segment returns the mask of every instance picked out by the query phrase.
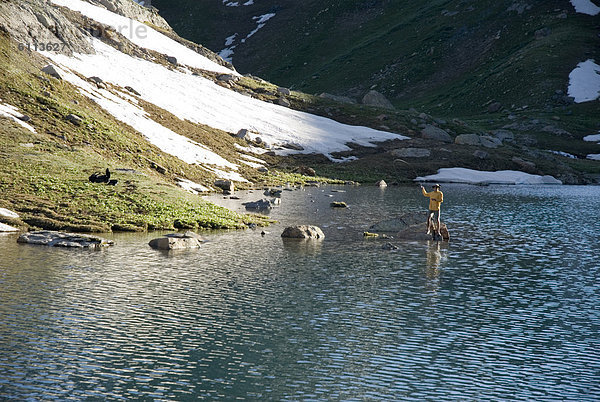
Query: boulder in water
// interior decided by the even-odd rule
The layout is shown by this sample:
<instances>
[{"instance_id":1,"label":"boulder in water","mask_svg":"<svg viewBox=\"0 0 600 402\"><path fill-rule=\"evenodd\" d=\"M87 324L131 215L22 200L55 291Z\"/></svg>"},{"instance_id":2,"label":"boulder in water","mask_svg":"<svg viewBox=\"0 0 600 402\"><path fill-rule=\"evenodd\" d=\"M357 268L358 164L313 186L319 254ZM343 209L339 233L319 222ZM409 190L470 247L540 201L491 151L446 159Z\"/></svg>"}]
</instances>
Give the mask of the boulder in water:
<instances>
[{"instance_id":1,"label":"boulder in water","mask_svg":"<svg viewBox=\"0 0 600 402\"><path fill-rule=\"evenodd\" d=\"M184 233L176 233L168 234L161 238L154 239L149 242L149 246L155 249L162 250L175 250L197 248L206 240L194 232L189 231Z\"/></svg>"},{"instance_id":2,"label":"boulder in water","mask_svg":"<svg viewBox=\"0 0 600 402\"><path fill-rule=\"evenodd\" d=\"M281 237L286 238L309 239L322 239L325 237L324 234L320 228L316 226L306 225L299 225L297 226L292 226L285 228L281 236Z\"/></svg>"}]
</instances>

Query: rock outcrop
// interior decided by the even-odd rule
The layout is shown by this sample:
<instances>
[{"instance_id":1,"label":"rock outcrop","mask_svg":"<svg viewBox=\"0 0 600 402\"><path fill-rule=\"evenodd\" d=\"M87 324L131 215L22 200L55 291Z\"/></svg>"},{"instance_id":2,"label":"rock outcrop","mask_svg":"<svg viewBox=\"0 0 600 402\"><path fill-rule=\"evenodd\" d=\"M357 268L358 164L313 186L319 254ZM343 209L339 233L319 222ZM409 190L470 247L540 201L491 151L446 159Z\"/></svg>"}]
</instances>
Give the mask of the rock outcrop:
<instances>
[{"instance_id":1,"label":"rock outcrop","mask_svg":"<svg viewBox=\"0 0 600 402\"><path fill-rule=\"evenodd\" d=\"M0 29L8 32L13 40L24 45L32 44L61 44L56 50L60 53L71 55L75 53L94 53L93 49L82 30L68 19L55 7L48 3L35 0L20 0L18 1L0 2Z\"/></svg>"},{"instance_id":2,"label":"rock outcrop","mask_svg":"<svg viewBox=\"0 0 600 402\"><path fill-rule=\"evenodd\" d=\"M280 237L286 238L307 239L323 239L325 236L321 229L318 226L302 225L286 227Z\"/></svg>"},{"instance_id":3,"label":"rock outcrop","mask_svg":"<svg viewBox=\"0 0 600 402\"><path fill-rule=\"evenodd\" d=\"M90 235L53 231L36 231L32 232L24 233L17 240L18 243L23 243L56 247L85 248L102 248L114 245L113 241Z\"/></svg>"},{"instance_id":4,"label":"rock outcrop","mask_svg":"<svg viewBox=\"0 0 600 402\"><path fill-rule=\"evenodd\" d=\"M432 125L427 125L422 131L422 138L448 143L452 143L453 141L451 136L444 130L440 128L436 127Z\"/></svg>"}]
</instances>

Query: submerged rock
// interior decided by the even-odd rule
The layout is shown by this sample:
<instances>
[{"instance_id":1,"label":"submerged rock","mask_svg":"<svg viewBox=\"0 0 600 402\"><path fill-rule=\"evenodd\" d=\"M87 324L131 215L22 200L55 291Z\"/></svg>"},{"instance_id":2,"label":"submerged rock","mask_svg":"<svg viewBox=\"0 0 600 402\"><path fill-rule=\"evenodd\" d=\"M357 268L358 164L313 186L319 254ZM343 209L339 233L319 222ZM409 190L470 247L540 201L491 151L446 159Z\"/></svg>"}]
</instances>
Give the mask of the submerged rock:
<instances>
[{"instance_id":1,"label":"submerged rock","mask_svg":"<svg viewBox=\"0 0 600 402\"><path fill-rule=\"evenodd\" d=\"M286 227L280 237L287 238L310 239L323 239L325 236L321 229L317 226L305 225Z\"/></svg>"},{"instance_id":2,"label":"submerged rock","mask_svg":"<svg viewBox=\"0 0 600 402\"><path fill-rule=\"evenodd\" d=\"M346 208L349 206L344 202L331 202L330 205L333 208Z\"/></svg>"},{"instance_id":3,"label":"submerged rock","mask_svg":"<svg viewBox=\"0 0 600 402\"><path fill-rule=\"evenodd\" d=\"M43 230L25 233L20 236L17 241L19 243L23 243L41 245L52 247L92 248L101 248L114 245L113 241L90 235Z\"/></svg>"},{"instance_id":4,"label":"submerged rock","mask_svg":"<svg viewBox=\"0 0 600 402\"><path fill-rule=\"evenodd\" d=\"M436 240L432 234L426 234L427 212L411 212L397 218L388 219L371 226L369 229L370 232L396 232L396 238L406 240ZM443 240L449 240L449 234L446 226L442 221L440 229Z\"/></svg>"}]
</instances>

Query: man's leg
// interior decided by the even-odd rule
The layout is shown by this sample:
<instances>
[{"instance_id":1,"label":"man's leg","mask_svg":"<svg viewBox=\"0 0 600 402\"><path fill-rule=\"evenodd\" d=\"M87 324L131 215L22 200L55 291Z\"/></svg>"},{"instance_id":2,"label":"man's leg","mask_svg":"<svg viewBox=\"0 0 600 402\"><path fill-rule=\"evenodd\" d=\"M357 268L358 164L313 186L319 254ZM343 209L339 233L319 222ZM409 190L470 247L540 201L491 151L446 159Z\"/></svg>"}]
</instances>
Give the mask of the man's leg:
<instances>
[{"instance_id":1,"label":"man's leg","mask_svg":"<svg viewBox=\"0 0 600 402\"><path fill-rule=\"evenodd\" d=\"M437 227L436 232L438 236L441 236L440 229L441 231L441 221L440 217L441 213L441 210L439 210L436 212L437 218Z\"/></svg>"},{"instance_id":2,"label":"man's leg","mask_svg":"<svg viewBox=\"0 0 600 402\"><path fill-rule=\"evenodd\" d=\"M428 211L427 220L427 230L426 234L431 234L432 216L434 214L430 211Z\"/></svg>"}]
</instances>

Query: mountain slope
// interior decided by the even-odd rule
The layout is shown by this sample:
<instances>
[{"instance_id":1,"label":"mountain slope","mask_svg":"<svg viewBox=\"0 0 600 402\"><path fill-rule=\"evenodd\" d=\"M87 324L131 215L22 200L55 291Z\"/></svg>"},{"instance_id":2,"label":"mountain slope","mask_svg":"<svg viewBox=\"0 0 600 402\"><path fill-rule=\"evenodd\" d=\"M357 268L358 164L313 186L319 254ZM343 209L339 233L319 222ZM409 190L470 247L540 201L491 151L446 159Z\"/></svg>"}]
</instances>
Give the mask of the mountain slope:
<instances>
[{"instance_id":1,"label":"mountain slope","mask_svg":"<svg viewBox=\"0 0 600 402\"><path fill-rule=\"evenodd\" d=\"M225 40L234 36L229 47L234 46L232 59L239 71L257 74L271 81L312 93L328 92L360 98L373 85L399 107L415 107L439 115L473 115L485 110L487 102L495 101L507 106L556 107L553 97L558 89L566 92L569 72L587 58L600 57L595 17L577 13L567 1L457 1L439 0L424 2L373 0L288 2L269 0L233 7L218 1L205 2L181 1L176 6L164 0L155 0L154 4L179 33L216 51L226 48ZM274 14L252 37L245 38L255 28L258 16Z\"/></svg>"}]
</instances>

